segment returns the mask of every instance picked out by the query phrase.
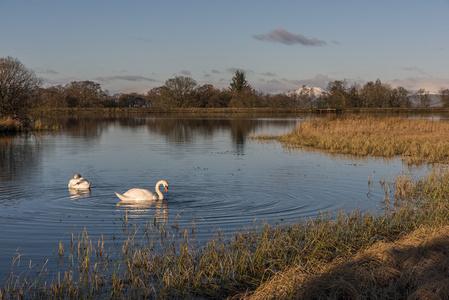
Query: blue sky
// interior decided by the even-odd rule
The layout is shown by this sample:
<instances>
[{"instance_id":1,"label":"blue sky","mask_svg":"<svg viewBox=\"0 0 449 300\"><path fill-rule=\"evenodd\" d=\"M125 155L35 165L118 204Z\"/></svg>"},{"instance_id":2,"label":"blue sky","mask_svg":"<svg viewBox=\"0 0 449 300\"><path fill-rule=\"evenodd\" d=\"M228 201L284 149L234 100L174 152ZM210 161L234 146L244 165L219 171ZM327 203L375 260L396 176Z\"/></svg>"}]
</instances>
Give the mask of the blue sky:
<instances>
[{"instance_id":1,"label":"blue sky","mask_svg":"<svg viewBox=\"0 0 449 300\"><path fill-rule=\"evenodd\" d=\"M96 82L112 93L123 92L146 92L151 88L163 85L166 80L180 75L192 77L199 84L211 84L218 88L228 87L236 69L244 70L251 85L259 91L274 93L297 89L305 84L325 88L329 81L346 79L349 83L357 82L361 84L379 79L383 82L413 90L422 88L435 93L441 88L449 88L449 0L392 0L364 1L360 0L254 1L218 1L214 0L152 1L80 0L76 1L54 0L0 0L0 57L13 56L45 79L45 86L88 80Z\"/></svg>"}]
</instances>

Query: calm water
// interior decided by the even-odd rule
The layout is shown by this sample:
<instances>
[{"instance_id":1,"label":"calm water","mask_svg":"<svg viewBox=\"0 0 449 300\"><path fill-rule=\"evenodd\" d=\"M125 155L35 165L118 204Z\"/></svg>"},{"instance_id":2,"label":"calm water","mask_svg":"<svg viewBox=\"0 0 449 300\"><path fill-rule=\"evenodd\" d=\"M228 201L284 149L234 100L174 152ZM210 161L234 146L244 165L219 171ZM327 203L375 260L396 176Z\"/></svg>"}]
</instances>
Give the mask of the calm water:
<instances>
[{"instance_id":1,"label":"calm water","mask_svg":"<svg viewBox=\"0 0 449 300\"><path fill-rule=\"evenodd\" d=\"M123 218L128 210L129 220L135 224L144 224L154 218L169 225L176 223L180 229L189 228L194 220L197 240L206 240L219 229L226 233L232 233L242 226L253 224L255 219L271 222L298 220L302 217L312 217L322 210L331 210L360 208L364 210L375 208L384 194L378 183L381 178L392 178L400 172L407 172L399 160L353 160L312 151L287 151L276 143L260 143L246 139L249 133L283 133L292 129L307 118L303 116L262 117L258 116L197 116L147 115L143 117L113 118L75 118L64 120L64 128L60 132L42 135L0 139L0 279L10 272L12 259L16 253L22 254L21 265L27 266L29 262L42 264L48 258L48 269L56 265L58 244L62 241L69 245L71 232L78 234L85 228L90 236L98 237L103 233L106 243L113 244L113 238L121 228ZM137 206L120 204L113 191L121 193L134 186L154 190L155 183L161 179L168 180L170 188L163 201ZM71 194L66 185L75 173L80 173L92 183L91 194ZM368 175L375 184L368 187Z\"/></svg>"}]
</instances>

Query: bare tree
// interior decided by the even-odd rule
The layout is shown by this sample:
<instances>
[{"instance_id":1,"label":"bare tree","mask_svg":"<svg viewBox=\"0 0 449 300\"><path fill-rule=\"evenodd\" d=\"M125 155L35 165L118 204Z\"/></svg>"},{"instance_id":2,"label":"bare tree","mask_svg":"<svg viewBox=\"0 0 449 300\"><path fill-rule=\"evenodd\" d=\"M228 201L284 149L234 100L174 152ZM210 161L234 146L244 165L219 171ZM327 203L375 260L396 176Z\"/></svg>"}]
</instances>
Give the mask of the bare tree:
<instances>
[{"instance_id":1,"label":"bare tree","mask_svg":"<svg viewBox=\"0 0 449 300\"><path fill-rule=\"evenodd\" d=\"M160 96L159 94L161 104L168 107L191 107L196 105L192 101L194 100L193 93L194 89L197 85L196 81L190 77L180 76L176 76L175 78L171 78L167 80L160 90Z\"/></svg>"},{"instance_id":2,"label":"bare tree","mask_svg":"<svg viewBox=\"0 0 449 300\"><path fill-rule=\"evenodd\" d=\"M145 95L133 92L134 93L124 93L119 96L118 100L119 106L124 107L141 107L145 106L146 102L146 98Z\"/></svg>"},{"instance_id":3,"label":"bare tree","mask_svg":"<svg viewBox=\"0 0 449 300\"><path fill-rule=\"evenodd\" d=\"M75 81L65 86L66 98L67 103L71 107L91 107L100 106L100 103L105 94L102 90L100 84L89 81Z\"/></svg>"},{"instance_id":4,"label":"bare tree","mask_svg":"<svg viewBox=\"0 0 449 300\"><path fill-rule=\"evenodd\" d=\"M28 114L29 110L38 101L32 101L37 99L39 92L39 88L42 84L43 80L35 75L33 71L25 67L18 59L9 56L5 58L0 58L0 116L9 116L24 121L28 121Z\"/></svg>"},{"instance_id":5,"label":"bare tree","mask_svg":"<svg viewBox=\"0 0 449 300\"><path fill-rule=\"evenodd\" d=\"M415 94L416 100L420 108L421 107L429 107L431 102L429 94L429 92L424 90L425 89L419 89Z\"/></svg>"},{"instance_id":6,"label":"bare tree","mask_svg":"<svg viewBox=\"0 0 449 300\"><path fill-rule=\"evenodd\" d=\"M442 107L449 107L449 89L445 89L441 88L438 95L440 99Z\"/></svg>"}]
</instances>

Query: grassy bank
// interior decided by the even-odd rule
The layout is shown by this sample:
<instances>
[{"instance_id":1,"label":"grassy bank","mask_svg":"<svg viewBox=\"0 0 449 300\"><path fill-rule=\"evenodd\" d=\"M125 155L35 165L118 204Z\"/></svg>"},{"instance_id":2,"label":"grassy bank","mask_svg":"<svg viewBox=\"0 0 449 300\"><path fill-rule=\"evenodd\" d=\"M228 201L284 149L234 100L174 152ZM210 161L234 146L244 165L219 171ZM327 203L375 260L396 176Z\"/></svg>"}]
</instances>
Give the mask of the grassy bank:
<instances>
[{"instance_id":1,"label":"grassy bank","mask_svg":"<svg viewBox=\"0 0 449 300\"><path fill-rule=\"evenodd\" d=\"M347 116L335 116L304 122L291 132L275 138L288 147L308 147L325 150L331 152L363 156L369 155L386 157L401 156L410 163L418 163L422 162L431 163L447 162L449 158L449 122L443 122L420 119L412 119L397 117L377 117L366 115L351 115Z\"/></svg>"}]
</instances>

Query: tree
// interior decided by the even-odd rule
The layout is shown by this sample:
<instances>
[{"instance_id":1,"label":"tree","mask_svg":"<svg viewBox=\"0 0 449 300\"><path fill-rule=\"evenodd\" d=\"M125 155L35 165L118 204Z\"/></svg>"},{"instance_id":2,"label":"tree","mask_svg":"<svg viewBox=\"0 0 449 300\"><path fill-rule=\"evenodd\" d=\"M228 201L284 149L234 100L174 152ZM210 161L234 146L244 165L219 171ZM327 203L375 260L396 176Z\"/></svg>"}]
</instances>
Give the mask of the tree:
<instances>
[{"instance_id":1,"label":"tree","mask_svg":"<svg viewBox=\"0 0 449 300\"><path fill-rule=\"evenodd\" d=\"M102 90L100 84L89 81L75 81L65 86L66 96L66 100L69 107L89 107L100 106L101 100L105 97L105 93Z\"/></svg>"},{"instance_id":2,"label":"tree","mask_svg":"<svg viewBox=\"0 0 449 300\"><path fill-rule=\"evenodd\" d=\"M360 92L360 95L366 107L383 107L388 106L387 103L388 97L389 99L391 89L389 85L382 84L379 78L374 82L369 82L365 84Z\"/></svg>"},{"instance_id":3,"label":"tree","mask_svg":"<svg viewBox=\"0 0 449 300\"><path fill-rule=\"evenodd\" d=\"M58 86L53 86L45 88L41 88L40 91L40 95L41 105L42 107L53 108L63 108L67 107L67 105L65 97L65 88L61 85L56 85Z\"/></svg>"},{"instance_id":4,"label":"tree","mask_svg":"<svg viewBox=\"0 0 449 300\"><path fill-rule=\"evenodd\" d=\"M255 107L259 106L259 100L257 96L255 91L252 89L251 85L247 82L245 73L243 71L237 70L234 75L230 84L229 90L232 94L232 98L229 102L229 107Z\"/></svg>"},{"instance_id":5,"label":"tree","mask_svg":"<svg viewBox=\"0 0 449 300\"><path fill-rule=\"evenodd\" d=\"M38 98L39 88L42 84L43 80L35 75L33 71L25 67L18 59L9 56L5 58L0 58L0 116L9 116L24 121L28 121L28 111L37 101L32 102Z\"/></svg>"},{"instance_id":6,"label":"tree","mask_svg":"<svg viewBox=\"0 0 449 300\"><path fill-rule=\"evenodd\" d=\"M180 76L176 76L175 78L171 78L167 80L160 90L159 100L159 104L168 107L176 107L176 108L197 106L194 102L194 98L192 94L197 84L195 80L190 77Z\"/></svg>"},{"instance_id":7,"label":"tree","mask_svg":"<svg viewBox=\"0 0 449 300\"><path fill-rule=\"evenodd\" d=\"M268 107L279 108L294 108L298 107L298 102L299 96L295 94L290 95L286 94L278 94L271 96L266 96L270 98L269 99L267 105Z\"/></svg>"},{"instance_id":8,"label":"tree","mask_svg":"<svg viewBox=\"0 0 449 300\"><path fill-rule=\"evenodd\" d=\"M449 89L445 89L441 88L438 95L440 99L442 107L449 107Z\"/></svg>"},{"instance_id":9,"label":"tree","mask_svg":"<svg viewBox=\"0 0 449 300\"><path fill-rule=\"evenodd\" d=\"M220 102L220 96L219 98L220 90L214 88L213 85L209 84L205 84L201 86L198 86L195 90L195 95L196 101L195 101L198 105L200 107L225 107L226 105L223 106Z\"/></svg>"},{"instance_id":10,"label":"tree","mask_svg":"<svg viewBox=\"0 0 449 300\"><path fill-rule=\"evenodd\" d=\"M118 99L118 103L120 107L141 107L145 106L146 102L147 102L145 96L141 94L133 92L134 93L125 93L120 95Z\"/></svg>"},{"instance_id":11,"label":"tree","mask_svg":"<svg viewBox=\"0 0 449 300\"><path fill-rule=\"evenodd\" d=\"M247 82L245 73L243 71L237 70L234 75L230 84L230 88L229 86L230 91L239 93L242 92L249 90L251 90L251 85Z\"/></svg>"},{"instance_id":12,"label":"tree","mask_svg":"<svg viewBox=\"0 0 449 300\"><path fill-rule=\"evenodd\" d=\"M420 108L421 107L429 107L431 102L430 99L429 92L428 92L423 89L419 89L415 94L416 100Z\"/></svg>"},{"instance_id":13,"label":"tree","mask_svg":"<svg viewBox=\"0 0 449 300\"><path fill-rule=\"evenodd\" d=\"M346 80L341 81L337 80L336 81L330 82L329 81L327 89L329 93L326 95L324 100L328 102L330 107L337 108L342 108L347 107L348 103L347 103L349 95L348 93L348 89Z\"/></svg>"},{"instance_id":14,"label":"tree","mask_svg":"<svg viewBox=\"0 0 449 300\"><path fill-rule=\"evenodd\" d=\"M389 102L389 106L392 107L411 107L412 105L410 98L410 92L406 89L403 87L399 86L399 87L393 89L390 94Z\"/></svg>"}]
</instances>

